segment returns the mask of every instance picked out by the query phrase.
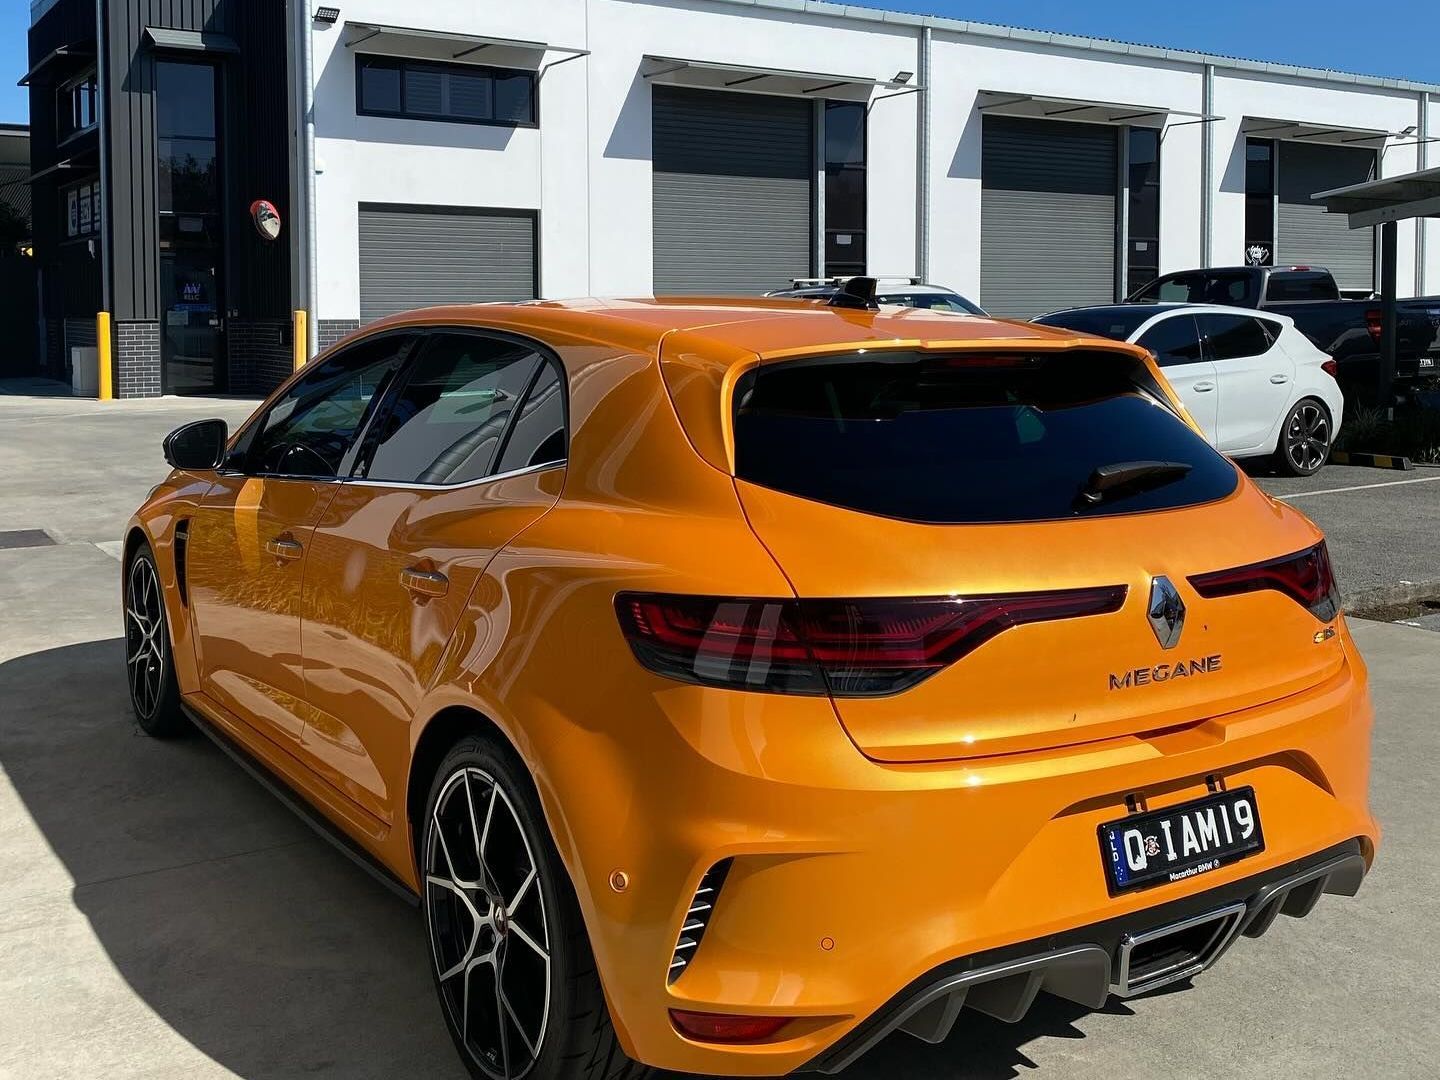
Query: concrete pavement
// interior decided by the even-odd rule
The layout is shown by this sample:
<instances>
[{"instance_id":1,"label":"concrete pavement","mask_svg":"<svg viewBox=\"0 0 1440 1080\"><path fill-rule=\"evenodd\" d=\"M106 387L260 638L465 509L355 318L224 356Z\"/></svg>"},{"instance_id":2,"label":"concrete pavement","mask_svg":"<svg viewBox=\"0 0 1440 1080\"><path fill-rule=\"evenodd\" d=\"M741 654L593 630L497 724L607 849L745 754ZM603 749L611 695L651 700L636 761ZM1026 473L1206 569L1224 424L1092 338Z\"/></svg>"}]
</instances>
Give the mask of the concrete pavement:
<instances>
[{"instance_id":1,"label":"concrete pavement","mask_svg":"<svg viewBox=\"0 0 1440 1080\"><path fill-rule=\"evenodd\" d=\"M58 544L0 551L0 942L0 1078L105 1078L462 1077L430 988L418 915L325 845L203 738L158 743L138 735L130 718L122 672L117 563L108 550L132 509L165 471L158 449L162 434L185 420L216 414L238 421L251 405L234 402L85 402L0 398L0 530L40 528ZM1044 996L1024 1022L1012 1027L966 1012L948 1042L935 1048L898 1035L849 1072L850 1079L1040 1077L1133 1080L1179 1077L1435 1076L1440 1004L1433 979L1440 964L1440 840L1433 806L1440 751L1435 695L1440 674L1440 634L1369 622L1355 628L1371 666L1377 711L1372 801L1387 831L1380 863L1357 899L1326 898L1304 922L1282 918L1264 939L1243 942L1191 988L1089 1011ZM877 934L890 914L876 893Z\"/></svg>"}]
</instances>

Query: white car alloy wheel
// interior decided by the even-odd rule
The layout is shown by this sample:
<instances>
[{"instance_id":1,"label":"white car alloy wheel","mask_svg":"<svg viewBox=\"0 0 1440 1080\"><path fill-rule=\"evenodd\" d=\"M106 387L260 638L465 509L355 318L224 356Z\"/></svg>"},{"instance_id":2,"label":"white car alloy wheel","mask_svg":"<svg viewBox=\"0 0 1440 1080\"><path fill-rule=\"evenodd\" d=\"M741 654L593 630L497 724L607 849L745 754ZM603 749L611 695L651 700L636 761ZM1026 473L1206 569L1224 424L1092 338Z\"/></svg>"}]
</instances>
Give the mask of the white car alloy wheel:
<instances>
[{"instance_id":1,"label":"white car alloy wheel","mask_svg":"<svg viewBox=\"0 0 1440 1080\"><path fill-rule=\"evenodd\" d=\"M1288 470L1298 475L1310 475L1317 471L1328 458L1332 436L1329 413L1323 404L1313 399L1305 399L1295 406L1287 418L1282 437L1282 450Z\"/></svg>"}]
</instances>

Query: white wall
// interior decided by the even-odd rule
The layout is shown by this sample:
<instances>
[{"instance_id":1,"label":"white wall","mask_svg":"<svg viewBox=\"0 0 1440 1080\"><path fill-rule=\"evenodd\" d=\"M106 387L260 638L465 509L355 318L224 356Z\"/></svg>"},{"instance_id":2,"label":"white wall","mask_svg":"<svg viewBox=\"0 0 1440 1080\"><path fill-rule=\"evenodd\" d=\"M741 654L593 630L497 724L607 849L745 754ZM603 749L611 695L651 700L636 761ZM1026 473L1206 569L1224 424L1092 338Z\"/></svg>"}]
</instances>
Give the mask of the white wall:
<instances>
[{"instance_id":1,"label":"white wall","mask_svg":"<svg viewBox=\"0 0 1440 1080\"><path fill-rule=\"evenodd\" d=\"M648 295L652 287L651 85L639 74L645 54L883 79L920 68L918 27L700 0L535 0L523 4L475 3L469 0L351 0L341 9L346 20L520 39L591 51L590 55L556 65L569 54L552 50L541 73L539 130L356 117L353 55L343 44L344 27L315 28L318 282L317 315L321 319L358 318L358 203L373 202L539 209L541 295ZM980 292L980 90L1023 93L1169 109L1172 114L1162 142L1161 268L1164 272L1199 264L1201 257L1201 124L1183 124L1202 111L1202 72L1196 63L1108 54L1041 43L1008 42L935 29L931 73L930 278L977 298ZM1213 260L1221 264L1241 259L1244 211L1242 119L1248 115L1399 131L1417 120L1417 95L1217 69L1215 82L1215 125ZM903 274L916 270L916 146L919 94L871 101L868 164L868 263L872 273ZM1414 226L1401 225L1399 274L1402 294L1415 284ZM1398 148L1383 159L1386 175L1416 167L1414 148ZM1440 292L1440 227L1432 227L1429 260L1432 292ZM1439 98L1432 107L1431 131L1440 132Z\"/></svg>"}]
</instances>

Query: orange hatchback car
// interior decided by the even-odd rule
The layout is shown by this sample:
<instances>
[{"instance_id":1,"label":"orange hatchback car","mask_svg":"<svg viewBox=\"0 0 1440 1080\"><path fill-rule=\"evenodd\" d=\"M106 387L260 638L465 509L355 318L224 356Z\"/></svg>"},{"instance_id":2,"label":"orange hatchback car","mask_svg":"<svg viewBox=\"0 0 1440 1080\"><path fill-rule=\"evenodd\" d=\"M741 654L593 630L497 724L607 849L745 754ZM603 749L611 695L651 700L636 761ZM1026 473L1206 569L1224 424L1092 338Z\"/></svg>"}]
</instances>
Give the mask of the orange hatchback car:
<instances>
[{"instance_id":1,"label":"orange hatchback car","mask_svg":"<svg viewBox=\"0 0 1440 1080\"><path fill-rule=\"evenodd\" d=\"M1366 806L1371 709L1364 665L1345 627L1321 532L1212 450L1142 349L1034 325L869 306L862 282L834 300L591 301L424 309L373 324L297 372L231 437L220 420L188 425L166 439L171 472L132 519L122 572L129 683L140 726L158 736L196 723L421 908L443 1019L471 1073L496 1080L636 1077L646 1066L731 1075L840 1070L894 1031L938 1042L964 1007L1017 1021L1042 989L1090 1007L1192 977L1282 915L1305 916L1324 893L1355 894L1374 857L1379 831Z\"/></svg>"}]
</instances>

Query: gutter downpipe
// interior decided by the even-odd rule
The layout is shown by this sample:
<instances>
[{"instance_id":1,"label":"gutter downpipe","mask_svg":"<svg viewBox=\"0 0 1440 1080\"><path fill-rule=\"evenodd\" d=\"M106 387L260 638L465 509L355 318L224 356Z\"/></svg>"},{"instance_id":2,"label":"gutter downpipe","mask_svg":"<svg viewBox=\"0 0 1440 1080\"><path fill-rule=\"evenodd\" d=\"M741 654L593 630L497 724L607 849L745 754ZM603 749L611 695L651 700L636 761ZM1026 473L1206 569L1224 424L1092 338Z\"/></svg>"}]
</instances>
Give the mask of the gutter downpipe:
<instances>
[{"instance_id":1,"label":"gutter downpipe","mask_svg":"<svg viewBox=\"0 0 1440 1080\"><path fill-rule=\"evenodd\" d=\"M302 70L303 148L302 161L304 201L305 282L304 301L310 315L306 321L306 357L313 358L317 353L318 330L317 295L318 265L316 228L314 86L313 30L309 0L299 0L300 32L304 39Z\"/></svg>"},{"instance_id":2,"label":"gutter downpipe","mask_svg":"<svg viewBox=\"0 0 1440 1080\"><path fill-rule=\"evenodd\" d=\"M1428 219L1424 217L1416 218L1415 257L1416 261L1415 278L1415 296L1426 296L1426 281L1427 259L1426 244L1428 228ZM1429 157L1429 91L1421 90L1418 95L1418 120L1417 171L1423 171L1428 167Z\"/></svg>"},{"instance_id":3,"label":"gutter downpipe","mask_svg":"<svg viewBox=\"0 0 1440 1080\"><path fill-rule=\"evenodd\" d=\"M1205 120L1200 125L1202 134L1201 193L1200 221L1202 233L1201 238L1201 265L1205 268L1212 266L1214 122L1208 119L1214 115L1214 65L1208 63L1203 66L1202 89L1202 116Z\"/></svg>"},{"instance_id":4,"label":"gutter downpipe","mask_svg":"<svg viewBox=\"0 0 1440 1080\"><path fill-rule=\"evenodd\" d=\"M931 79L932 28L927 25L921 28L917 66L918 82L922 88L918 105L917 186L917 199L916 272L922 281L930 282L930 183L931 102L932 98Z\"/></svg>"}]
</instances>

